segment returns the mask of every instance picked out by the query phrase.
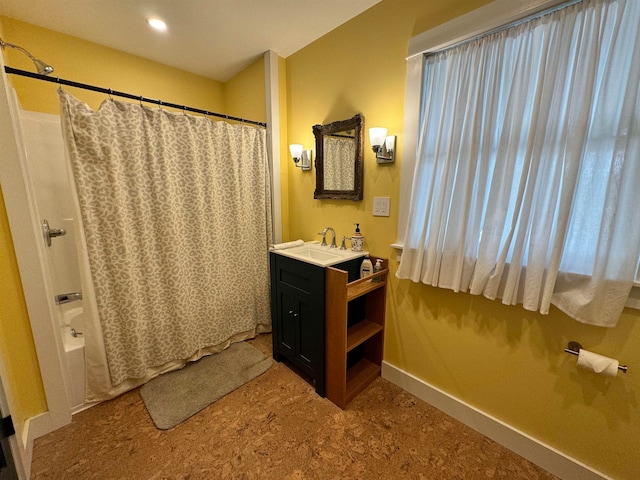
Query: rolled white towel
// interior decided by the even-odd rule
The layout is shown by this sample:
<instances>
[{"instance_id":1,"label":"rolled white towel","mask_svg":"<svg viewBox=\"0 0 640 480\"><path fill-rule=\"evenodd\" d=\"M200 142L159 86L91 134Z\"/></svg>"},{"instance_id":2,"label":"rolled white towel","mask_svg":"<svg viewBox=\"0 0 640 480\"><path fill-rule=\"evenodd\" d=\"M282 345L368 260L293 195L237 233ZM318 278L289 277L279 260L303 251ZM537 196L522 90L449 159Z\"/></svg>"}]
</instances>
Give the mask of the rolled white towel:
<instances>
[{"instance_id":1,"label":"rolled white towel","mask_svg":"<svg viewBox=\"0 0 640 480\"><path fill-rule=\"evenodd\" d=\"M298 240L272 245L270 249L273 250L277 250L286 249L290 248L304 245L304 241L302 239L298 239Z\"/></svg>"}]
</instances>

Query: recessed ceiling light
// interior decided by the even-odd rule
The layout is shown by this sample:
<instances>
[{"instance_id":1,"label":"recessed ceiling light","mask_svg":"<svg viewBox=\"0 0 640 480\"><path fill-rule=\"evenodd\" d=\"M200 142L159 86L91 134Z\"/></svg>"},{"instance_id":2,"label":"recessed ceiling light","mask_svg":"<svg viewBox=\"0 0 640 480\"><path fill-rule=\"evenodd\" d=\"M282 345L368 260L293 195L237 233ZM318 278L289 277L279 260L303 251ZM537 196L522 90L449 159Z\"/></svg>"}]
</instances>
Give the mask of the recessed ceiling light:
<instances>
[{"instance_id":1,"label":"recessed ceiling light","mask_svg":"<svg viewBox=\"0 0 640 480\"><path fill-rule=\"evenodd\" d=\"M161 31L166 31L167 27L166 23L162 20L158 18L154 18L152 17L147 19L148 24L153 28L156 30Z\"/></svg>"}]
</instances>

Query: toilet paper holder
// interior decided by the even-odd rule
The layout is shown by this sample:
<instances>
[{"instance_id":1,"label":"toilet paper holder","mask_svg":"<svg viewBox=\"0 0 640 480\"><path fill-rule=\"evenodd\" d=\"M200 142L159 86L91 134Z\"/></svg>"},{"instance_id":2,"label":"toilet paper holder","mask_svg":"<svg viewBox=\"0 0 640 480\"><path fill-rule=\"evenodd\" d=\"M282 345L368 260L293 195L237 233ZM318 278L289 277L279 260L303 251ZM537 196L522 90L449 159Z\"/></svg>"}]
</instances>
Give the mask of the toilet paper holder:
<instances>
[{"instance_id":1,"label":"toilet paper holder","mask_svg":"<svg viewBox=\"0 0 640 480\"><path fill-rule=\"evenodd\" d=\"M578 356L579 355L579 351L582 349L582 345L578 342L572 341L570 341L567 346L568 347L563 350L567 353ZM624 373L627 373L628 367L625 365L619 365L618 368L620 370Z\"/></svg>"}]
</instances>

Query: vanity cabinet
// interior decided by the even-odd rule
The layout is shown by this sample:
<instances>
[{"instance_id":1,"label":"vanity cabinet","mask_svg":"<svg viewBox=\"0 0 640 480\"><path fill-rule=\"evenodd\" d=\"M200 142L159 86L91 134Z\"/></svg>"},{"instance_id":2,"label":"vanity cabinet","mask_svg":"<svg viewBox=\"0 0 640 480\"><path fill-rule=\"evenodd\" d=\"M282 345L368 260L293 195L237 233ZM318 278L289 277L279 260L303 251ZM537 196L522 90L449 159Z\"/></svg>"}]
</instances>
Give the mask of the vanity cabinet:
<instances>
[{"instance_id":1,"label":"vanity cabinet","mask_svg":"<svg viewBox=\"0 0 640 480\"><path fill-rule=\"evenodd\" d=\"M279 254L275 252L270 252L272 330L273 358L277 361L286 360L315 384L316 393L325 397L325 268ZM337 265L347 276L356 277L361 259L355 259Z\"/></svg>"},{"instance_id":2,"label":"vanity cabinet","mask_svg":"<svg viewBox=\"0 0 640 480\"><path fill-rule=\"evenodd\" d=\"M351 280L348 273L336 267L327 267L325 288L326 292L326 397L342 409L360 392L380 375L383 351L387 277L388 273L388 260L382 258L383 270L363 279ZM375 264L377 257L371 257L371 262Z\"/></svg>"}]
</instances>

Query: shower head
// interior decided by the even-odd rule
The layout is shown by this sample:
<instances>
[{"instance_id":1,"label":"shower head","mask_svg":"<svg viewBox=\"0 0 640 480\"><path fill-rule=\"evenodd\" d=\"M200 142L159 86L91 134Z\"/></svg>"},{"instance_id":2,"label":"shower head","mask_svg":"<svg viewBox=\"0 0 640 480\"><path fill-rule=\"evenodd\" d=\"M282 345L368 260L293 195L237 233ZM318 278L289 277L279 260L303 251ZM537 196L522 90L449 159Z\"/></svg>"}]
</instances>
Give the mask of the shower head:
<instances>
[{"instance_id":1,"label":"shower head","mask_svg":"<svg viewBox=\"0 0 640 480\"><path fill-rule=\"evenodd\" d=\"M41 75L47 75L53 72L54 68L50 65L39 59L35 57L25 49L17 45L5 42L0 38L0 46L3 50L6 47L14 48L22 52L30 58L34 64L37 70L37 73Z\"/></svg>"},{"instance_id":2,"label":"shower head","mask_svg":"<svg viewBox=\"0 0 640 480\"><path fill-rule=\"evenodd\" d=\"M37 58L32 58L32 60L37 69L37 73L41 75L47 75L53 72L55 70L52 66Z\"/></svg>"}]
</instances>

